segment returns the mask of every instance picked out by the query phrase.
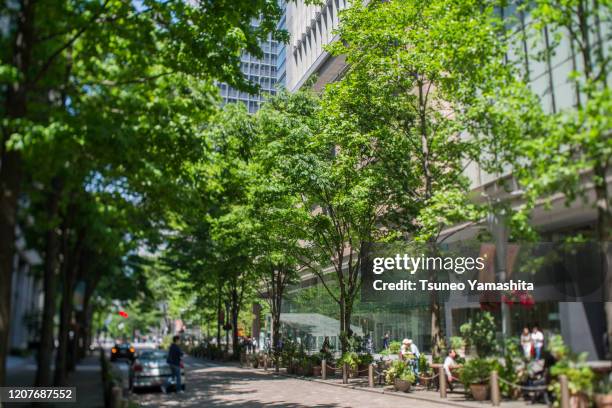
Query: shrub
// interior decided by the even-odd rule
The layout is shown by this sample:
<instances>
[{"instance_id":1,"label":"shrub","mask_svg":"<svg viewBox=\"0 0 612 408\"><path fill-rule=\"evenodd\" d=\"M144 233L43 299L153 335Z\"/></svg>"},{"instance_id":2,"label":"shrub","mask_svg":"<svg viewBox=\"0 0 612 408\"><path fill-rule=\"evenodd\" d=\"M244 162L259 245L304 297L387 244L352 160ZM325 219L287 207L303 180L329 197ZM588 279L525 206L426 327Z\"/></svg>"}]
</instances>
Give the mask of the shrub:
<instances>
[{"instance_id":1,"label":"shrub","mask_svg":"<svg viewBox=\"0 0 612 408\"><path fill-rule=\"evenodd\" d=\"M367 354L361 354L359 357L359 364L362 365L370 365L373 361L373 357L371 354Z\"/></svg>"},{"instance_id":2,"label":"shrub","mask_svg":"<svg viewBox=\"0 0 612 408\"><path fill-rule=\"evenodd\" d=\"M482 358L473 358L475 359L468 360L465 365L461 368L460 375L460 380L467 388L471 384L482 384L489 381L491 371L499 369L499 364L494 360Z\"/></svg>"},{"instance_id":3,"label":"shrub","mask_svg":"<svg viewBox=\"0 0 612 408\"><path fill-rule=\"evenodd\" d=\"M489 357L494 354L497 348L496 341L496 327L493 315L488 312L482 312L473 317L466 323L460 326L460 331L469 346L474 346L479 357L484 358Z\"/></svg>"},{"instance_id":4,"label":"shrub","mask_svg":"<svg viewBox=\"0 0 612 408\"><path fill-rule=\"evenodd\" d=\"M426 375L430 374L431 370L430 366L425 355L424 354L420 354L418 362L419 372L421 374Z\"/></svg>"},{"instance_id":5,"label":"shrub","mask_svg":"<svg viewBox=\"0 0 612 408\"><path fill-rule=\"evenodd\" d=\"M360 362L359 355L355 352L347 352L342 355L342 356L338 361L338 365L341 366L345 364L346 364L350 367L348 368L355 370L358 366Z\"/></svg>"},{"instance_id":6,"label":"shrub","mask_svg":"<svg viewBox=\"0 0 612 408\"><path fill-rule=\"evenodd\" d=\"M465 342L463 338L459 336L454 336L450 337L450 345L451 349L458 350L464 347L465 346Z\"/></svg>"},{"instance_id":7,"label":"shrub","mask_svg":"<svg viewBox=\"0 0 612 408\"><path fill-rule=\"evenodd\" d=\"M412 372L407 363L401 360L397 360L393 362L391 367L386 371L385 380L387 384L393 384L395 378L402 378L402 374L406 371Z\"/></svg>"},{"instance_id":8,"label":"shrub","mask_svg":"<svg viewBox=\"0 0 612 408\"><path fill-rule=\"evenodd\" d=\"M389 345L389 350L390 354L397 354L400 352L401 346L401 342L397 341L392 341Z\"/></svg>"},{"instance_id":9,"label":"shrub","mask_svg":"<svg viewBox=\"0 0 612 408\"><path fill-rule=\"evenodd\" d=\"M560 398L560 385L557 379L560 375L566 375L568 379L568 384L570 393L575 394L581 392L591 396L593 391L593 387L595 380L595 375L591 368L586 365L586 360L587 354L583 353L576 355L572 354L570 349L565 344L561 336L557 335L550 338L548 348L551 353L557 359L557 363L552 366L550 372L553 380L548 388L555 394L557 402Z\"/></svg>"}]
</instances>

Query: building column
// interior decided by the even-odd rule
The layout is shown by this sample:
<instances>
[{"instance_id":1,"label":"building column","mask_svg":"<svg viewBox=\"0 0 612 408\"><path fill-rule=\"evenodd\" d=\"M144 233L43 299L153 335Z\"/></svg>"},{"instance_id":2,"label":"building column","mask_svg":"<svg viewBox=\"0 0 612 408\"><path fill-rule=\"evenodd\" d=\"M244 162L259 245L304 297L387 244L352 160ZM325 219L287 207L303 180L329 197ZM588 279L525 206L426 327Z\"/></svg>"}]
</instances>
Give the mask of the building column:
<instances>
[{"instance_id":1,"label":"building column","mask_svg":"<svg viewBox=\"0 0 612 408\"><path fill-rule=\"evenodd\" d=\"M498 282L505 282L507 278L506 273L506 263L509 231L508 230L506 215L503 209L501 209L489 214L489 223L491 232L495 246L495 268ZM510 321L510 313L508 305L501 301L502 334L504 338L506 338L511 335L510 330L511 326Z\"/></svg>"}]
</instances>

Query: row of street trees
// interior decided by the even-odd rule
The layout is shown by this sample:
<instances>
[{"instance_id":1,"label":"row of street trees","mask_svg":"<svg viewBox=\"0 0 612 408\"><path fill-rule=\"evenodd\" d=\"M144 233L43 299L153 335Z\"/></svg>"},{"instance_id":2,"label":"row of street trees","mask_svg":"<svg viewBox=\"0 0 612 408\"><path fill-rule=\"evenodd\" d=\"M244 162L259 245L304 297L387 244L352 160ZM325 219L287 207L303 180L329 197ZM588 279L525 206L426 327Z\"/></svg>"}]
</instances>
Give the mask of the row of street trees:
<instances>
[{"instance_id":1,"label":"row of street trees","mask_svg":"<svg viewBox=\"0 0 612 408\"><path fill-rule=\"evenodd\" d=\"M11 322L11 293L17 225L26 234L29 244L43 255L44 308L41 316L36 385L65 384L67 368L73 363L68 335L75 314L81 328L90 330L91 307L110 304L99 297L121 298L121 288L133 288L124 298L139 297L139 280L144 276L134 259L146 245L153 248L162 242L160 232L167 228L167 210L179 206L178 186L189 182L184 163L203 155L201 129L218 103L214 81L224 81L244 90L255 90L240 73L240 53L247 51L260 56L259 42L271 35L280 40L287 35L274 29L281 11L276 3L263 0L198 2L144 0L140 1L107 0L51 1L19 0L0 3L0 89L1 93L0 196L0 384L4 383L9 328L23 322ZM78 281L86 285L83 311L75 311L71 298ZM54 376L50 368L54 339L59 340ZM57 315L60 322L57 334L53 323ZM88 334L76 332L77 339L83 335L87 346ZM254 18L261 18L257 27L251 25Z\"/></svg>"},{"instance_id":2,"label":"row of street trees","mask_svg":"<svg viewBox=\"0 0 612 408\"><path fill-rule=\"evenodd\" d=\"M463 221L482 222L486 214L501 209L472 199L465 169L474 165L497 175L511 170L523 191L524 206L508 215L514 238L533 236L528 215L539 200L561 190L570 201L587 192L581 178L588 177L596 189L599 239L609 240L612 228L606 176L612 151L609 131L610 101L607 83L611 10L606 2L581 0L540 0L519 7L518 15L530 15L530 24L518 34L532 43L544 33L552 39L546 53L525 54L516 44L517 36L503 16L504 0L354 2L341 16L339 40L328 48L333 55L345 55L348 66L343 78L317 95L305 91L273 98L255 115L249 115L242 105L217 108L215 81L223 81L243 90L256 91L240 73L240 53L261 54L257 43L270 35L287 41L287 33L275 31L280 9L276 1L216 1L212 2L92 0L39 2L22 0L0 5L1 20L8 22L0 38L2 105L0 191L0 384L3 380L10 323L10 293L16 224L43 256L44 308L41 323L37 385L63 384L72 359L68 333L74 315L82 328L91 328L91 308L112 308L111 299L131 299L134 309L147 316L130 326L144 328L160 316L154 306L171 297L188 310L215 322L218 341L221 335L220 315L227 310L235 348L238 344L239 320L249 302L262 295L269 305L273 323L272 347L279 343L280 313L287 288L305 270L317 277L338 307L342 351L348 350L353 309L360 287L359 270L364 248L367 243L409 239L429 243L438 242L445 228ZM579 101L572 109L547 112L529 86L529 72L523 69L523 59L547 59L556 48L559 36L569 36L583 67L570 75ZM439 300L433 294L430 302L432 343L436 354L441 344ZM79 282L85 282L85 307L75 313L71 295ZM59 342L54 380L49 369L55 336ZM149 263L142 260L145 246L159 258ZM56 337L53 321L59 315L60 326Z\"/></svg>"},{"instance_id":3,"label":"row of street trees","mask_svg":"<svg viewBox=\"0 0 612 408\"><path fill-rule=\"evenodd\" d=\"M255 115L249 116L242 107L230 106L211 119L204 132L209 152L193 168L190 219L180 215L175 244L181 246L185 260L197 259L189 279L202 279L217 296L217 314L227 298L231 304L234 345L238 335L237 319L242 307L261 291L272 315L272 347L279 343L279 317L286 289L303 270L316 276L337 305L342 351L349 349L351 314L360 289L359 271L363 248L367 243L407 239L430 243L439 242L443 229L461 222L483 223L487 213L505 211L515 239L535 238L528 216L538 200L562 190L571 203L579 191L585 191L579 176L584 173L592 175L597 194L599 239L609 238L611 229L607 222L610 213L605 176L610 160L609 109L605 41L595 41L601 24L610 24L610 7L583 1L542 0L519 8L516 15L530 16L530 25L518 34L508 29L514 22L503 18L504 1L397 1L356 3L341 14L339 40L327 48L333 55L345 55L348 67L340 81L327 86L319 96L306 91L274 97ZM545 29L557 36L569 35L581 47L590 42L585 71L571 74L580 102L572 109L550 112L543 109L540 96L531 92L523 62L526 57L545 60L558 44L554 42L545 53L526 54L519 45L523 34L528 42L539 41ZM508 203L483 202L470 196L470 185L464 170L475 165L490 173L501 175L512 171L523 192L523 207L512 209ZM439 300L433 294L430 303L432 346L436 355L442 343Z\"/></svg>"}]
</instances>

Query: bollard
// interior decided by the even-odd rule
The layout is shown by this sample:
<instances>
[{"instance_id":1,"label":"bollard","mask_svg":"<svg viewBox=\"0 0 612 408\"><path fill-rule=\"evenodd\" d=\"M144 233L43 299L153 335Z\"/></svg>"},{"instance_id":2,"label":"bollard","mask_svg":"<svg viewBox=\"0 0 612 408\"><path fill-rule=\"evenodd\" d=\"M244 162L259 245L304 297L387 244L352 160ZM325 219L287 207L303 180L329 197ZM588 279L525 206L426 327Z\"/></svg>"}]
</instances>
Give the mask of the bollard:
<instances>
[{"instance_id":1,"label":"bollard","mask_svg":"<svg viewBox=\"0 0 612 408\"><path fill-rule=\"evenodd\" d=\"M499 386L499 381L498 372L496 371L492 371L491 373L490 380L491 394L491 398L493 406L499 406L501 401L500 391Z\"/></svg>"},{"instance_id":2,"label":"bollard","mask_svg":"<svg viewBox=\"0 0 612 408\"><path fill-rule=\"evenodd\" d=\"M368 368L368 383L369 387L374 387L374 365L372 364L370 364Z\"/></svg>"},{"instance_id":3,"label":"bollard","mask_svg":"<svg viewBox=\"0 0 612 408\"><path fill-rule=\"evenodd\" d=\"M122 404L122 389L117 386L113 386L111 392L111 408L120 408Z\"/></svg>"},{"instance_id":4,"label":"bollard","mask_svg":"<svg viewBox=\"0 0 612 408\"><path fill-rule=\"evenodd\" d=\"M559 378L560 387L561 389L560 408L569 408L570 406L570 395L568 383L568 379L566 375L560 375Z\"/></svg>"},{"instance_id":5,"label":"bollard","mask_svg":"<svg viewBox=\"0 0 612 408\"><path fill-rule=\"evenodd\" d=\"M321 368L321 376L322 380L326 380L327 375L327 363L325 359L322 359Z\"/></svg>"},{"instance_id":6,"label":"bollard","mask_svg":"<svg viewBox=\"0 0 612 408\"><path fill-rule=\"evenodd\" d=\"M439 384L440 398L444 398L444 400L447 396L446 388L447 382L446 374L444 370L444 367L440 367L439 370Z\"/></svg>"},{"instance_id":7,"label":"bollard","mask_svg":"<svg viewBox=\"0 0 612 408\"><path fill-rule=\"evenodd\" d=\"M342 378L343 376L342 383L344 384L348 384L348 366L345 362L342 367Z\"/></svg>"}]
</instances>

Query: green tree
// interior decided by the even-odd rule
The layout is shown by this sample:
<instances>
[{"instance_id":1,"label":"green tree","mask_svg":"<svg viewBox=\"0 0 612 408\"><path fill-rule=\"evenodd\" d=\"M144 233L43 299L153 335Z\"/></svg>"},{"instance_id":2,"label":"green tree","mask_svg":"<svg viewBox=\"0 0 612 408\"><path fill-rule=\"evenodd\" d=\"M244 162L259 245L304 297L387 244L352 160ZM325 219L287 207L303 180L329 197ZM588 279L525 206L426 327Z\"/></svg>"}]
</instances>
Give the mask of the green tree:
<instances>
[{"instance_id":1,"label":"green tree","mask_svg":"<svg viewBox=\"0 0 612 408\"><path fill-rule=\"evenodd\" d=\"M332 44L329 51L336 55L345 55L349 67L341 81L328 87L324 97L324 111L329 112L338 130L368 154L359 161L360 167L377 166L377 203L384 211L378 222L408 238L433 244L438 241L443 228L459 222L479 219L484 213L468 200L469 181L463 174L467 167L494 153L496 135L490 132L489 118L473 107L482 105L484 96L503 83L514 83L512 72L502 63L506 48L499 21L494 12L495 1L467 1L457 2L437 1L407 1L371 2L366 5L356 2L342 14L342 23L338 31L341 40ZM436 294L431 292L431 341L434 354L438 354L441 341L440 306Z\"/></svg>"},{"instance_id":2,"label":"green tree","mask_svg":"<svg viewBox=\"0 0 612 408\"><path fill-rule=\"evenodd\" d=\"M249 184L249 216L253 219L254 225L253 233L256 244L256 256L254 263L263 284L262 296L268 303L272 320L271 347L276 360L276 371L279 369L280 350L276 350L280 340L280 316L287 287L298 279L298 272L304 268L303 259L306 251L302 243L308 238L304 228L306 217L301 208L302 203L300 196L283 170L284 161L295 149L291 133L298 129L305 118L311 117L316 106L308 95L301 93L290 95L282 92L278 97L271 99L258 113L255 119L257 139L254 144L254 155L249 167L251 176Z\"/></svg>"},{"instance_id":3,"label":"green tree","mask_svg":"<svg viewBox=\"0 0 612 408\"><path fill-rule=\"evenodd\" d=\"M280 10L276 2L258 1L222 1L209 3L144 1L130 2L115 0L50 1L44 2L23 1L2 3L0 11L7 24L0 40L2 95L2 130L0 184L3 193L0 197L0 287L3 291L0 306L0 349L0 383L4 383L4 369L10 308L11 268L18 199L26 170L22 150L61 127L62 121L69 117L78 124L77 133L88 126L87 119L77 107L82 100L100 98L99 119L106 120L107 103L132 91L126 85L136 85L155 91L160 81L169 76L201 79L211 84L213 80L224 81L243 89L254 90L240 74L240 53L245 50L256 55L262 55L257 42L271 33L279 39L284 36L275 29ZM122 111L115 116L130 119L129 111ZM251 25L253 18L262 18L258 26ZM113 127L107 122L107 133Z\"/></svg>"},{"instance_id":4,"label":"green tree","mask_svg":"<svg viewBox=\"0 0 612 408\"><path fill-rule=\"evenodd\" d=\"M574 86L577 101L573 107L553 111L544 117L544 131L534 137L517 140L515 148L520 159L515 161L514 170L520 184L524 188L527 204L523 212L528 214L542 197L548 203L554 193L564 193L568 205L580 198L588 200L589 190L595 190L593 204L597 211L596 238L602 245L602 269L606 272L604 285L606 300L610 300L612 292L612 261L609 243L612 239L612 201L609 191L609 173L612 157L612 139L610 135L610 118L612 114L612 106L609 87L609 65L612 48L609 35L612 19L612 7L608 1L596 1L574 0L569 1L539 0L523 7L532 19L531 29L527 34L529 40L536 44L548 41L549 49L530 57L546 60L559 51L562 38L566 39L576 56L575 70L570 73L568 79ZM605 302L608 336L612 336L612 302Z\"/></svg>"}]
</instances>

